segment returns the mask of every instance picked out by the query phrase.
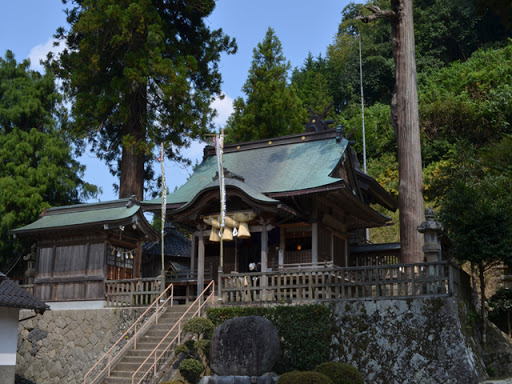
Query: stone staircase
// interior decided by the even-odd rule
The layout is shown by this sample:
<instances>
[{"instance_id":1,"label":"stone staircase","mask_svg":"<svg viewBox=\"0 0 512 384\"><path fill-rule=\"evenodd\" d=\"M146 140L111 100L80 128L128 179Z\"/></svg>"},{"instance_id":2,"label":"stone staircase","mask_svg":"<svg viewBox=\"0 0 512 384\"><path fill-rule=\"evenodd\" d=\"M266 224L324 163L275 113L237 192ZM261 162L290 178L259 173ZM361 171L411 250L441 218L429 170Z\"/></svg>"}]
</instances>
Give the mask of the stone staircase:
<instances>
[{"instance_id":1,"label":"stone staircase","mask_svg":"<svg viewBox=\"0 0 512 384\"><path fill-rule=\"evenodd\" d=\"M110 377L105 378L103 384L132 384L131 379L132 375L144 361L167 333L176 323L189 307L189 305L175 305L167 308L166 312L162 314L158 321L158 324L153 324L151 328L137 342L137 349L132 349L113 367ZM153 362L151 358L146 364L145 369L141 370L140 378L149 368ZM177 335L177 329L171 333L169 341ZM192 314L188 314L182 323L184 324ZM162 346L161 350L165 349L168 342ZM175 348L171 347L172 353ZM138 382L139 378L134 382Z\"/></svg>"}]
</instances>

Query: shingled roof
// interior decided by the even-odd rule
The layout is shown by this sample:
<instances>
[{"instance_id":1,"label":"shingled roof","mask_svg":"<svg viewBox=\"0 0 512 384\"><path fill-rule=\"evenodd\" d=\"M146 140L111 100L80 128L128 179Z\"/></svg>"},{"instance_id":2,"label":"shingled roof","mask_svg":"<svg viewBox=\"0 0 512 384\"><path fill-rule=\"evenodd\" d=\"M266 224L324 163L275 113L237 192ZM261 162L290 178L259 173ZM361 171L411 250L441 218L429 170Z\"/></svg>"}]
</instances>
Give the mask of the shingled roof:
<instances>
[{"instance_id":1,"label":"shingled roof","mask_svg":"<svg viewBox=\"0 0 512 384\"><path fill-rule=\"evenodd\" d=\"M223 158L223 167L232 174L241 176L239 181L233 179L229 181L254 199L266 203L276 201L272 199L272 193L306 191L335 184L343 180L330 176L347 149L348 141L342 137L336 140L332 132L316 132L252 142L225 146ZM191 202L200 192L217 185L216 176L218 167L216 155L208 154L207 158L199 165L190 178L183 186L173 193L167 196L167 204L179 206ZM148 205L161 204L161 198L143 202Z\"/></svg>"},{"instance_id":2,"label":"shingled roof","mask_svg":"<svg viewBox=\"0 0 512 384\"><path fill-rule=\"evenodd\" d=\"M30 294L20 287L14 282L8 279L4 274L0 272L0 307L9 307L25 309L33 309L38 313L42 313L50 307L34 296Z\"/></svg>"},{"instance_id":3,"label":"shingled roof","mask_svg":"<svg viewBox=\"0 0 512 384\"><path fill-rule=\"evenodd\" d=\"M51 208L43 212L38 220L25 226L10 231L11 234L20 235L35 233L46 233L64 229L83 230L93 228L108 229L110 225L135 225L150 239L156 240L158 235L150 225L145 218L141 207L135 199L131 198L127 198L112 201L96 203L81 204Z\"/></svg>"},{"instance_id":4,"label":"shingled roof","mask_svg":"<svg viewBox=\"0 0 512 384\"><path fill-rule=\"evenodd\" d=\"M168 256L177 257L182 257L189 258L190 256L191 241L185 236L176 230L174 226L170 225L166 225L164 232L164 255ZM143 247L143 253L147 255L161 255L161 241L156 242L146 243Z\"/></svg>"}]
</instances>

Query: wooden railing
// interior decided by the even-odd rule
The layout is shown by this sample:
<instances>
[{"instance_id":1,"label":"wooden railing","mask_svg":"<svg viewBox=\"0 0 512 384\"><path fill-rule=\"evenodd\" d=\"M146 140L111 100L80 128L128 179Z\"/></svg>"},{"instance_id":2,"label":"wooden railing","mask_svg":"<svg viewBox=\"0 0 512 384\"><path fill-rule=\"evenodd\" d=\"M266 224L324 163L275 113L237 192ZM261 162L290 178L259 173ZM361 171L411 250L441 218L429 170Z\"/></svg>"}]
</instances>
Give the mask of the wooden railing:
<instances>
[{"instance_id":1,"label":"wooden railing","mask_svg":"<svg viewBox=\"0 0 512 384\"><path fill-rule=\"evenodd\" d=\"M198 274L197 270L194 271L188 270L184 271L174 272L166 272L166 280L170 282L186 282L188 281L193 282L197 282L198 278ZM213 280L213 276L209 268L205 268L204 273L204 280Z\"/></svg>"},{"instance_id":2,"label":"wooden railing","mask_svg":"<svg viewBox=\"0 0 512 384\"><path fill-rule=\"evenodd\" d=\"M155 300L162 292L164 285L161 277L156 277L152 278L127 279L121 280L105 280L105 289L106 307L112 307L141 306L147 306L154 302Z\"/></svg>"},{"instance_id":3,"label":"wooden railing","mask_svg":"<svg viewBox=\"0 0 512 384\"><path fill-rule=\"evenodd\" d=\"M324 268L301 270L285 270L262 273L220 274L220 296L223 304L258 302L320 301L345 300L357 300L447 296L454 295L465 296L467 291L464 282L466 274L456 265L447 261L430 263L404 264L342 268Z\"/></svg>"},{"instance_id":4,"label":"wooden railing","mask_svg":"<svg viewBox=\"0 0 512 384\"><path fill-rule=\"evenodd\" d=\"M173 286L172 284L164 290L134 323L114 344L84 376L84 384L93 384L100 383L106 376L110 376L111 368L132 348L137 349L137 341L149 328L152 324L157 323L159 318L166 308L168 303L171 307L173 304Z\"/></svg>"},{"instance_id":5,"label":"wooden railing","mask_svg":"<svg viewBox=\"0 0 512 384\"><path fill-rule=\"evenodd\" d=\"M171 363L174 356L174 348L182 342L183 323L190 318L201 316L204 312L208 302L213 305L215 290L215 282L211 281L175 324L169 330L166 334L140 366L135 371L132 375L131 383L136 384L153 382L157 382L158 376L165 372L165 367Z\"/></svg>"}]
</instances>

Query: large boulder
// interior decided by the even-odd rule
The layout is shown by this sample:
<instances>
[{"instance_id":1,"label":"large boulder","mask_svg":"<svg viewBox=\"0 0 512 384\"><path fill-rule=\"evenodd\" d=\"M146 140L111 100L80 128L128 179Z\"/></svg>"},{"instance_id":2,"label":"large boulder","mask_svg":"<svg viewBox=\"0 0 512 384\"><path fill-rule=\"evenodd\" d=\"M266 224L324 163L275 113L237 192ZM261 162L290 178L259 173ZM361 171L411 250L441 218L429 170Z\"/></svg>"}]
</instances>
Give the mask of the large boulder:
<instances>
[{"instance_id":1,"label":"large boulder","mask_svg":"<svg viewBox=\"0 0 512 384\"><path fill-rule=\"evenodd\" d=\"M280 339L276 328L270 321L262 317L256 316L248 316L246 317L240 317L228 320L215 329L211 341L210 364L212 369L216 374L226 376L230 375L239 376L259 376L272 370L280 355Z\"/></svg>"}]
</instances>

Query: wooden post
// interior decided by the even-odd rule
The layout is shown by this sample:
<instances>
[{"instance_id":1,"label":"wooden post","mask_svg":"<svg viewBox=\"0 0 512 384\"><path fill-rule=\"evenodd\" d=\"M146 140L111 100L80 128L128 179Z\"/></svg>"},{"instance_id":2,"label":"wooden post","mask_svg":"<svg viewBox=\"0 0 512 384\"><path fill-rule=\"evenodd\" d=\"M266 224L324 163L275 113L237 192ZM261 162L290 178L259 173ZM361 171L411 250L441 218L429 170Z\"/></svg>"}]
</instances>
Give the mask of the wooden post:
<instances>
[{"instance_id":1,"label":"wooden post","mask_svg":"<svg viewBox=\"0 0 512 384\"><path fill-rule=\"evenodd\" d=\"M265 273L268 272L268 234L267 227L266 223L262 223L261 236L261 272ZM261 288L262 300L265 301L266 299L267 275L262 275Z\"/></svg>"},{"instance_id":2,"label":"wooden post","mask_svg":"<svg viewBox=\"0 0 512 384\"><path fill-rule=\"evenodd\" d=\"M312 224L312 264L317 264L318 262L318 223L316 222Z\"/></svg>"},{"instance_id":3,"label":"wooden post","mask_svg":"<svg viewBox=\"0 0 512 384\"><path fill-rule=\"evenodd\" d=\"M204 265L205 251L203 235L202 229L199 233L198 246L198 267L197 265L198 270L197 277L198 275L197 282L197 295L198 295L203 291L204 287Z\"/></svg>"},{"instance_id":4,"label":"wooden post","mask_svg":"<svg viewBox=\"0 0 512 384\"><path fill-rule=\"evenodd\" d=\"M286 249L286 230L283 226L280 229L280 241L278 261L279 269L280 267L281 269L284 264L284 256Z\"/></svg>"},{"instance_id":5,"label":"wooden post","mask_svg":"<svg viewBox=\"0 0 512 384\"><path fill-rule=\"evenodd\" d=\"M194 233L192 236L190 256L191 256L190 265L190 272L193 273L195 268L196 249L196 239L197 237Z\"/></svg>"},{"instance_id":6,"label":"wooden post","mask_svg":"<svg viewBox=\"0 0 512 384\"><path fill-rule=\"evenodd\" d=\"M135 256L133 268L134 268L133 273L133 278L139 278L141 277L141 273L142 251L142 241L137 241L136 250L136 254Z\"/></svg>"}]
</instances>

